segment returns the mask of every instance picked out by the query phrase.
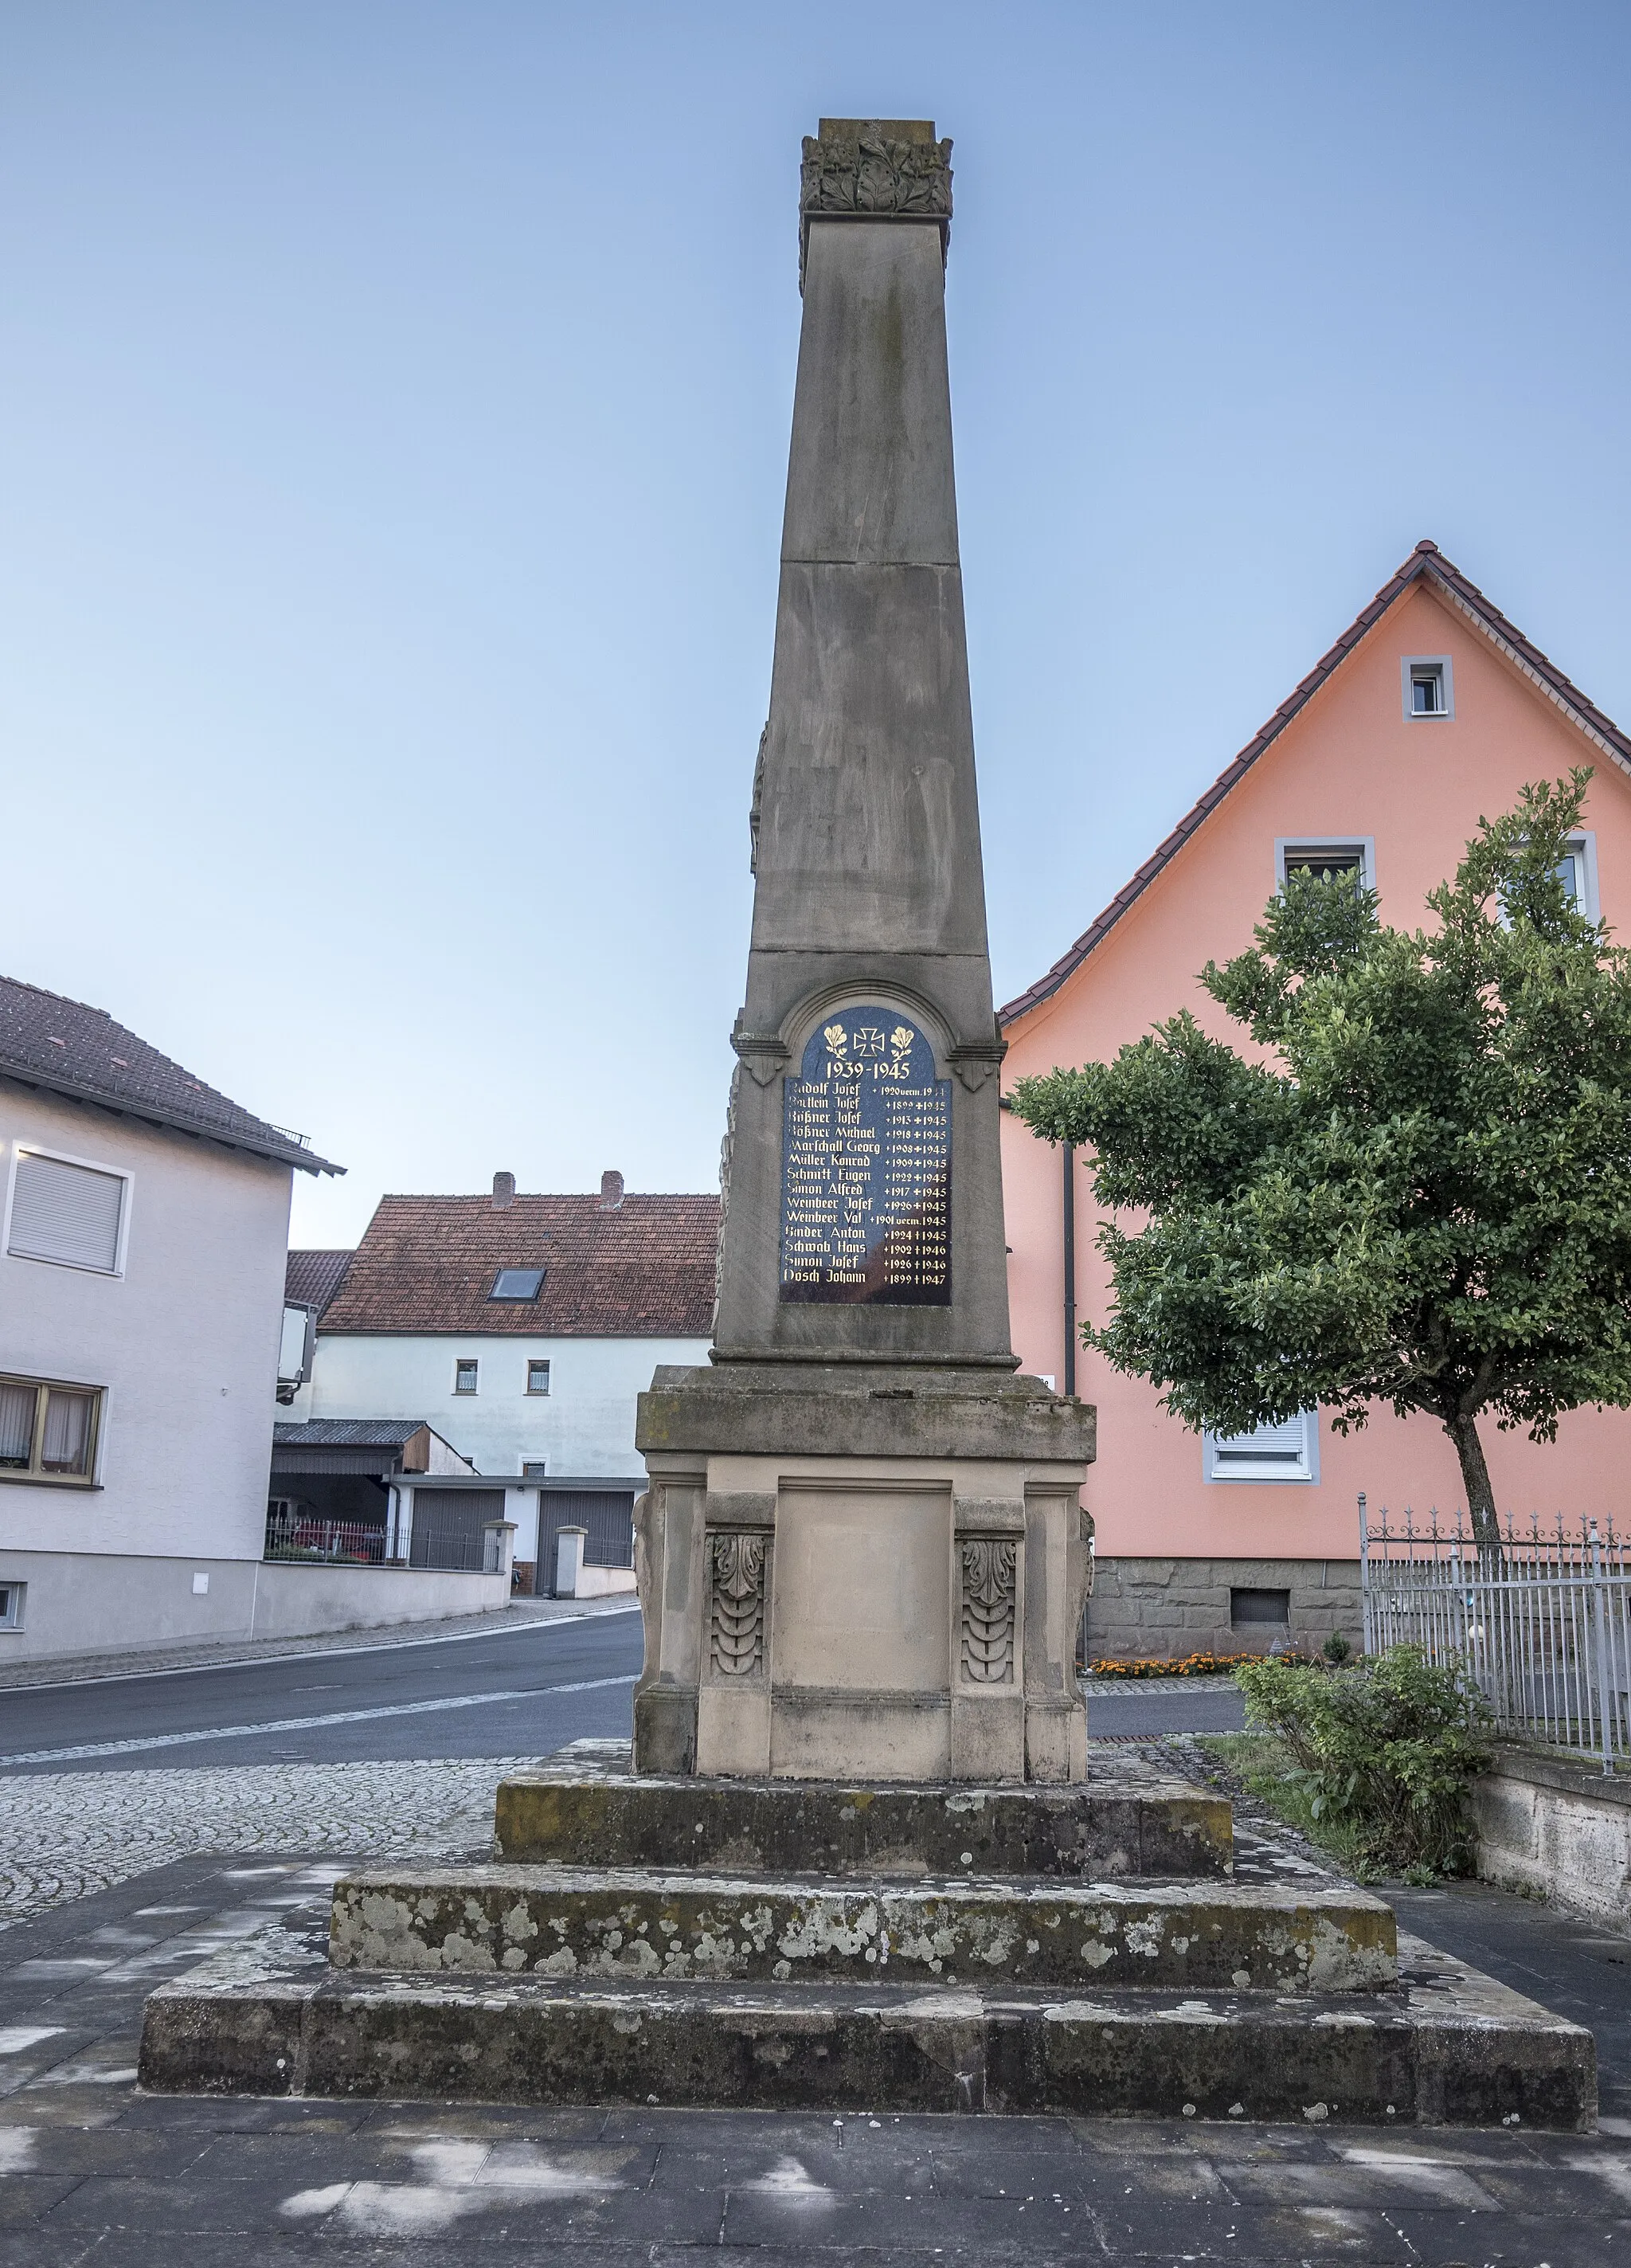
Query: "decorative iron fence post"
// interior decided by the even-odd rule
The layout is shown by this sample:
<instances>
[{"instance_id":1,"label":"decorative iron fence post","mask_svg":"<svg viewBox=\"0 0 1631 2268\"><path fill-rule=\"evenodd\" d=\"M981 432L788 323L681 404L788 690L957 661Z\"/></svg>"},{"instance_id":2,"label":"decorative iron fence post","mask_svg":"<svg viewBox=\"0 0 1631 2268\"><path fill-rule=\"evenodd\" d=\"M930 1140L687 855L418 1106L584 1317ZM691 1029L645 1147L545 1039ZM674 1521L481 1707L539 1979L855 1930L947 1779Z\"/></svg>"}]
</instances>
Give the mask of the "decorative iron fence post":
<instances>
[{"instance_id":1,"label":"decorative iron fence post","mask_svg":"<svg viewBox=\"0 0 1631 2268\"><path fill-rule=\"evenodd\" d=\"M1373 1640L1373 1619L1370 1582L1366 1492L1360 1491L1357 1498L1360 1528L1360 1555L1362 1586L1363 1646L1367 1657L1377 1651Z\"/></svg>"},{"instance_id":2,"label":"decorative iron fence post","mask_svg":"<svg viewBox=\"0 0 1631 2268\"><path fill-rule=\"evenodd\" d=\"M1613 1747L1617 1711L1611 1671L1607 1621L1607 1585L1597 1521L1593 1517L1589 1523L1594 1653L1599 1719L1599 1741L1604 1774L1608 1776L1614 1771Z\"/></svg>"}]
</instances>

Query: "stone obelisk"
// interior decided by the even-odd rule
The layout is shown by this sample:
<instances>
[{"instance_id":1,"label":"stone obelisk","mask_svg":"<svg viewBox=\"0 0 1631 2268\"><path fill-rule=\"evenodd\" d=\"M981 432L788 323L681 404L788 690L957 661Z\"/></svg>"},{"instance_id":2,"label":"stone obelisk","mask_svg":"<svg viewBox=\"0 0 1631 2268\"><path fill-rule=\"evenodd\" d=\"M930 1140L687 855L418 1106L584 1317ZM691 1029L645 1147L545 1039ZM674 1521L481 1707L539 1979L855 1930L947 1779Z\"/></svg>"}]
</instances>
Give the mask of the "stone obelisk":
<instances>
[{"instance_id":1,"label":"stone obelisk","mask_svg":"<svg viewBox=\"0 0 1631 2268\"><path fill-rule=\"evenodd\" d=\"M1086 1750L1073 1642L1091 1565L1078 1491L1093 1449L1092 1410L1016 1372L1009 1329L999 1151L999 1039L991 998L957 526L944 312L951 149L926 122L825 121L804 145L801 192L802 318L770 703L752 796L755 897L745 1005L738 1018L711 1366L658 1370L638 1420L650 1485L638 1509L637 1563L648 1646L636 1702L636 1770L822 1778L1079 1778Z\"/></svg>"}]
</instances>

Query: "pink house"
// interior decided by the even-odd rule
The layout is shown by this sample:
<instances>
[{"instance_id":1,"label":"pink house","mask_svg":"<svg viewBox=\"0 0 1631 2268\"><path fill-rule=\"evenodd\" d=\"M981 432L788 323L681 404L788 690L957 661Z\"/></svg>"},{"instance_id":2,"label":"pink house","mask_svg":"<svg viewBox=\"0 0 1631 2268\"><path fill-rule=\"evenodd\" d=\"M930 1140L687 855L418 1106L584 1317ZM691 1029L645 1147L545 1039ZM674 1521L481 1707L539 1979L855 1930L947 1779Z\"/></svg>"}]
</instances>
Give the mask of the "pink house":
<instances>
[{"instance_id":1,"label":"pink house","mask_svg":"<svg viewBox=\"0 0 1631 2268\"><path fill-rule=\"evenodd\" d=\"M1510 806L1522 785L1585 762L1596 767L1573 864L1581 903L1631 938L1631 741L1429 542L1423 542L1087 930L1046 975L1003 1010L1005 1088L1025 1075L1108 1057L1186 1004L1218 1035L1241 1036L1194 982L1201 966L1243 949L1287 863L1359 867L1393 925L1422 924L1426 891L1451 871L1480 817ZM1087 1168L1004 1116L1004 1175L1014 1342L1025 1366L1098 1405L1098 1457L1086 1495L1097 1525L1098 1575L1088 1624L1093 1655L1184 1653L1201 1646L1238 1648L1358 1628L1357 1493L1375 1507L1454 1508L1461 1494L1454 1448L1429 1418L1377 1412L1364 1431L1343 1440L1316 1412L1261 1437L1226 1442L1196 1437L1163 1410L1155 1390L1074 1345L1069 1319L1103 1321L1108 1296ZM1499 1505L1524 1517L1626 1505L1631 1417L1585 1410L1565 1418L1554 1447L1487 1429L1486 1446Z\"/></svg>"}]
</instances>

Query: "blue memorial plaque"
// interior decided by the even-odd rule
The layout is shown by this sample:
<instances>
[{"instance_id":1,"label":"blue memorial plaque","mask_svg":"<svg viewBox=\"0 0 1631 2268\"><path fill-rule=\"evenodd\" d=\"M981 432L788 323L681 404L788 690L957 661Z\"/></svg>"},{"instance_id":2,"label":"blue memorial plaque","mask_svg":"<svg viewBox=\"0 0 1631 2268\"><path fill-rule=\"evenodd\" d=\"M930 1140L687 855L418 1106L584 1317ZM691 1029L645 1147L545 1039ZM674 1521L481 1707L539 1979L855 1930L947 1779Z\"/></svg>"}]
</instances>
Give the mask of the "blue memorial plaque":
<instances>
[{"instance_id":1,"label":"blue memorial plaque","mask_svg":"<svg viewBox=\"0 0 1631 2268\"><path fill-rule=\"evenodd\" d=\"M780 1292L782 1302L943 1306L951 1304L951 1082L937 1079L932 1047L910 1017L874 1004L841 1011L808 1041L798 1074L785 1080Z\"/></svg>"}]
</instances>

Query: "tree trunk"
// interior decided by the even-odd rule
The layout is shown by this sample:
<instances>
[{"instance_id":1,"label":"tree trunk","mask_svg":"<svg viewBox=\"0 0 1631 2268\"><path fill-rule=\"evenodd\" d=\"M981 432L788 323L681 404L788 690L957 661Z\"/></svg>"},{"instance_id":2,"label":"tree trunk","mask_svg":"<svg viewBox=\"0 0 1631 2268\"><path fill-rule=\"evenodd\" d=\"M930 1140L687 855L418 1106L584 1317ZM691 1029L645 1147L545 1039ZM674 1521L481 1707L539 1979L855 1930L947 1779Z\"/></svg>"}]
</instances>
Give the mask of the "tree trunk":
<instances>
[{"instance_id":1,"label":"tree trunk","mask_svg":"<svg viewBox=\"0 0 1631 2268\"><path fill-rule=\"evenodd\" d=\"M1458 1416L1444 1420L1444 1428L1458 1450L1473 1531L1481 1557L1501 1557L1502 1543L1492 1486L1474 1418Z\"/></svg>"}]
</instances>

